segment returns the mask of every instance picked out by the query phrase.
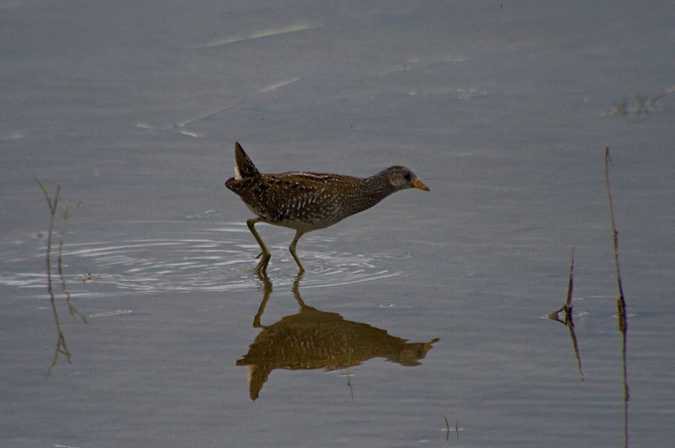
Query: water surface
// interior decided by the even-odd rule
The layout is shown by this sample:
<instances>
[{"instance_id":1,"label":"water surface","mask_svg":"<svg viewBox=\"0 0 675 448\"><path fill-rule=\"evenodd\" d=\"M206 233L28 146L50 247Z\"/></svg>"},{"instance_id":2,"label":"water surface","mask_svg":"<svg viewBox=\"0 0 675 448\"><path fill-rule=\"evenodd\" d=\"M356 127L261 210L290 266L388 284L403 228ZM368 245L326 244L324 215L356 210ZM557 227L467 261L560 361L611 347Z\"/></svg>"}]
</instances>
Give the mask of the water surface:
<instances>
[{"instance_id":1,"label":"water surface","mask_svg":"<svg viewBox=\"0 0 675 448\"><path fill-rule=\"evenodd\" d=\"M675 437L672 426L675 325L670 304L675 290L673 111L675 12L665 4L493 2L433 3L423 5L214 2L117 3L115 8L87 2L40 4L16 1L1 5L0 184L0 340L2 355L0 398L0 438L3 446L498 446L667 446ZM287 248L294 232L260 225L272 254L268 282L252 273L258 248L244 224L251 214L222 184L232 175L234 140L239 140L262 172L312 170L367 176L395 163L410 167L432 192L404 191L333 227L304 236L297 249L308 271L300 280ZM45 247L49 208L33 178L37 177L53 192L62 183L62 207L84 202L68 223L63 268L71 301L90 323L69 315L59 276L54 283L62 329L73 357L70 365L62 355L47 377L58 339L46 285ZM625 363L617 324L616 285L603 170L604 148L612 152L611 176L628 322ZM571 247L575 247L574 318L579 363L568 328L545 317L566 301ZM250 365L265 365L266 379L252 401ZM269 351L292 352L303 356L255 357L267 340Z\"/></svg>"}]
</instances>

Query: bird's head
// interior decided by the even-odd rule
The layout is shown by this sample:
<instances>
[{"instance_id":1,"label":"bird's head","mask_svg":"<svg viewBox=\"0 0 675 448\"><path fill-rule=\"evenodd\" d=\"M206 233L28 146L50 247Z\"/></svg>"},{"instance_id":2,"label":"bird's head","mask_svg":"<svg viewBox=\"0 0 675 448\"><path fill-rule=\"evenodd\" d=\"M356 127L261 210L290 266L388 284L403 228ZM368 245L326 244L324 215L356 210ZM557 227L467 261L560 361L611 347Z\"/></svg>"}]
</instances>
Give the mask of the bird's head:
<instances>
[{"instance_id":1,"label":"bird's head","mask_svg":"<svg viewBox=\"0 0 675 448\"><path fill-rule=\"evenodd\" d=\"M430 189L420 181L414 173L408 168L401 166L394 166L385 170L386 178L396 191L411 188L416 188L425 191L429 191Z\"/></svg>"}]
</instances>

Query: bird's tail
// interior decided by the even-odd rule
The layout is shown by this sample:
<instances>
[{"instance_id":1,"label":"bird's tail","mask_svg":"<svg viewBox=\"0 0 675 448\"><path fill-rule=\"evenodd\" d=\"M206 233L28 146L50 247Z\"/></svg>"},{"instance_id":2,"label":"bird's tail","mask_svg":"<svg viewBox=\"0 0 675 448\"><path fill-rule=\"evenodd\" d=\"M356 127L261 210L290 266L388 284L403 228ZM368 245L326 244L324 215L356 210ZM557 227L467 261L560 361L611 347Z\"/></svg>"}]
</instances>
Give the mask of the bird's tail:
<instances>
[{"instance_id":1,"label":"bird's tail","mask_svg":"<svg viewBox=\"0 0 675 448\"><path fill-rule=\"evenodd\" d=\"M254 177L260 177L261 174L238 142L235 142L235 154L236 166L234 167L235 175L235 179L240 179Z\"/></svg>"}]
</instances>

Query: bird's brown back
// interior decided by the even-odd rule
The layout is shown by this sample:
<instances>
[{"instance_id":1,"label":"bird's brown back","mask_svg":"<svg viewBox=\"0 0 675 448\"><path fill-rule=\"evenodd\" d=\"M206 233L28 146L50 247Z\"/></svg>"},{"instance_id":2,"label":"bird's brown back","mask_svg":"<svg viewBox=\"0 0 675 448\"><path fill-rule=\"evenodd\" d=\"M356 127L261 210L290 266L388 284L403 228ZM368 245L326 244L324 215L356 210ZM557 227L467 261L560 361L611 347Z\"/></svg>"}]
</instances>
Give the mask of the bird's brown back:
<instances>
[{"instance_id":1,"label":"bird's brown back","mask_svg":"<svg viewBox=\"0 0 675 448\"><path fill-rule=\"evenodd\" d=\"M259 176L240 179L231 179L226 182L226 186L240 197L249 208L265 222L309 231L330 226L347 217L371 207L377 203L384 197L374 184L365 179L341 175L306 172L292 172L279 174L263 174Z\"/></svg>"}]
</instances>

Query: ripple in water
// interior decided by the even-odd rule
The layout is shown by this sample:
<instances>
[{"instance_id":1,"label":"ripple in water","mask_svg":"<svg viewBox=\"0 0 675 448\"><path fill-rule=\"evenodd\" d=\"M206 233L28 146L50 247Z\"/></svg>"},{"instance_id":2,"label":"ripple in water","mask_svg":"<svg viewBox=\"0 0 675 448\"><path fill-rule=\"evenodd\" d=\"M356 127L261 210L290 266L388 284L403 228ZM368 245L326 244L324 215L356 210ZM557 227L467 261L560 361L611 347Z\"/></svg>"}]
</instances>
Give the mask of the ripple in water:
<instances>
[{"instance_id":1,"label":"ripple in water","mask_svg":"<svg viewBox=\"0 0 675 448\"><path fill-rule=\"evenodd\" d=\"M148 294L171 291L197 292L202 291L227 291L258 288L253 271L257 262L254 258L259 249L245 225L227 224L221 227L192 230L190 239L185 237L185 221L179 229L172 229L172 223L130 223L128 229L117 227L114 232L119 237L87 242L81 242L88 234L71 234L68 238L79 242L66 243L64 254L66 278L73 296L91 295L110 296L132 292ZM299 252L308 270L303 279L303 288L326 287L380 280L401 275L401 271L393 271L390 265L392 259L402 257L383 254L360 255L315 249L325 247L324 238L306 236ZM46 278L44 259L45 239L27 238L23 241L3 244L3 253L8 254L0 262L0 284L21 288L45 288ZM276 286L292 285L297 274L297 267L285 245L270 244L273 259L267 273ZM153 234L151 238L141 238L149 231ZM132 228L142 225L137 232Z\"/></svg>"}]
</instances>

